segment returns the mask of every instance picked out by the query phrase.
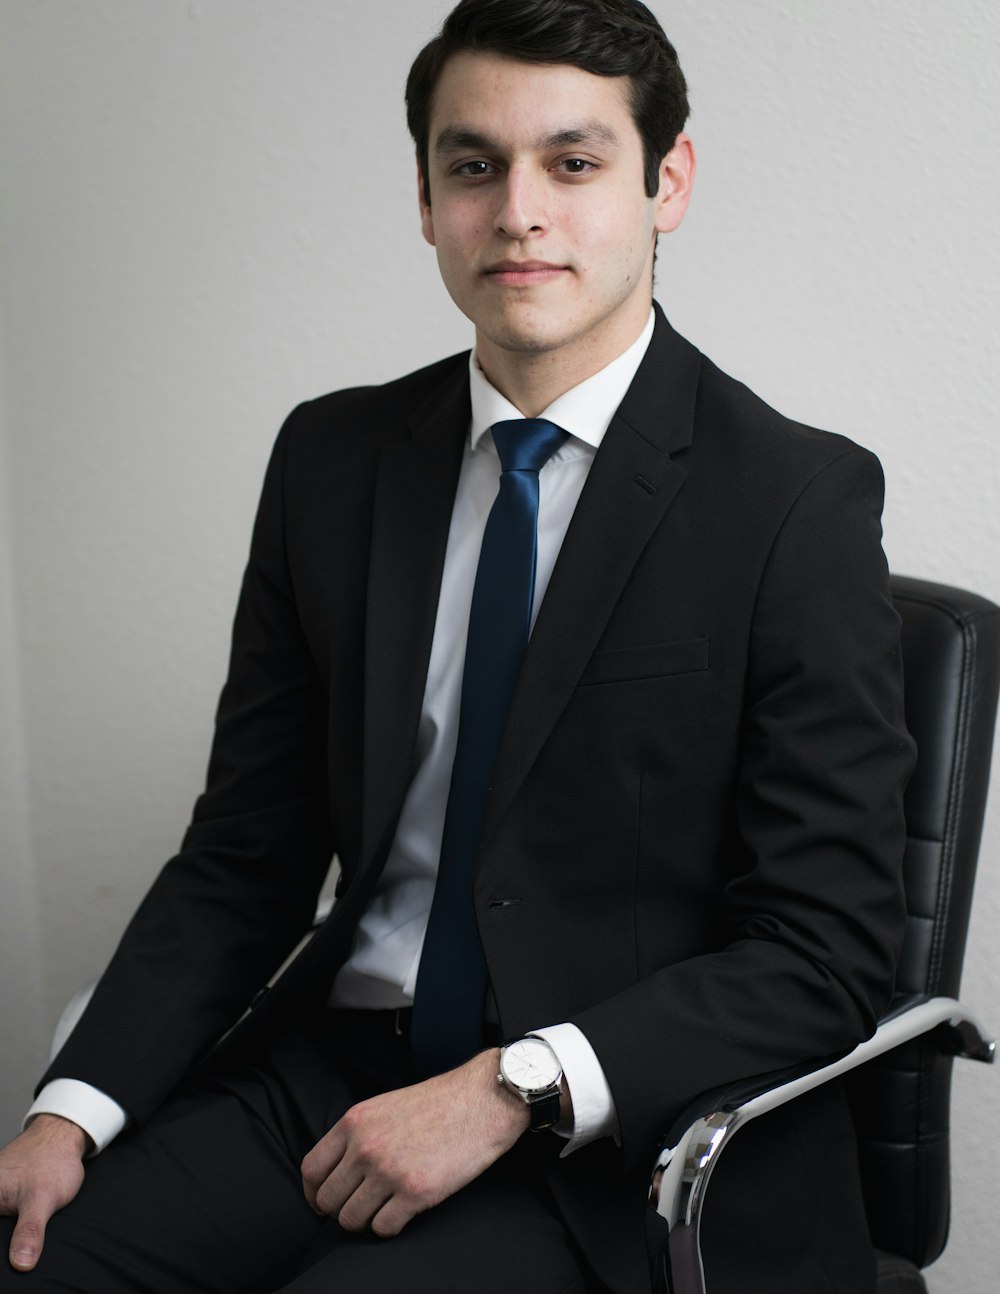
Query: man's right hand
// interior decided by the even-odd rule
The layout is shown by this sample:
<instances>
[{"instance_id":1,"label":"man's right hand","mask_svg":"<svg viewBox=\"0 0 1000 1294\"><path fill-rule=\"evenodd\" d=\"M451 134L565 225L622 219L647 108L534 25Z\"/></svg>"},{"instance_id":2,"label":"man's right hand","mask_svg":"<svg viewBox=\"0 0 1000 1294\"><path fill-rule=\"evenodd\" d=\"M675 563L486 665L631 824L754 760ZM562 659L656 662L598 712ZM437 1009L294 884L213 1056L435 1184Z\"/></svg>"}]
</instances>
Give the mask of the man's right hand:
<instances>
[{"instance_id":1,"label":"man's right hand","mask_svg":"<svg viewBox=\"0 0 1000 1294\"><path fill-rule=\"evenodd\" d=\"M57 1115L39 1114L21 1134L0 1151L0 1214L17 1216L9 1253L10 1266L19 1271L28 1271L34 1268L42 1251L46 1226L52 1215L71 1201L79 1191L84 1175L83 1158L92 1145L89 1137L78 1125Z\"/></svg>"}]
</instances>

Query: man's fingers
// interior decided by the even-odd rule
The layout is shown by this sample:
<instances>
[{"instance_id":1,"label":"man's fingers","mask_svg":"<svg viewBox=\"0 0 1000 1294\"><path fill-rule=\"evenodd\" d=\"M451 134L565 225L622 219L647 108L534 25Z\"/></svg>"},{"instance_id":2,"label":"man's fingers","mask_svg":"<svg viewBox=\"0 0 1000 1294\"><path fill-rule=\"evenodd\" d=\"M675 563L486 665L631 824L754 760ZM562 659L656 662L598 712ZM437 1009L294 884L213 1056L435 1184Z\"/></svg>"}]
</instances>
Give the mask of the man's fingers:
<instances>
[{"instance_id":1,"label":"man's fingers","mask_svg":"<svg viewBox=\"0 0 1000 1294\"><path fill-rule=\"evenodd\" d=\"M334 1166L324 1152L324 1144L321 1140L303 1160L300 1166L300 1171L305 1197L311 1208L317 1212L322 1212L317 1200L318 1193Z\"/></svg>"},{"instance_id":2,"label":"man's fingers","mask_svg":"<svg viewBox=\"0 0 1000 1294\"><path fill-rule=\"evenodd\" d=\"M423 1209L414 1206L414 1203L399 1195L394 1195L386 1201L383 1207L376 1213L371 1222L371 1231L382 1239L398 1235L409 1222Z\"/></svg>"},{"instance_id":3,"label":"man's fingers","mask_svg":"<svg viewBox=\"0 0 1000 1294\"><path fill-rule=\"evenodd\" d=\"M29 1271L35 1267L42 1252L46 1226L52 1211L33 1203L21 1209L12 1237L9 1252L10 1265L16 1270Z\"/></svg>"},{"instance_id":4,"label":"man's fingers","mask_svg":"<svg viewBox=\"0 0 1000 1294\"><path fill-rule=\"evenodd\" d=\"M365 1179L358 1186L346 1199L337 1213L338 1222L343 1229L352 1232L362 1231L372 1223L374 1218L390 1199L391 1193L385 1185Z\"/></svg>"},{"instance_id":5,"label":"man's fingers","mask_svg":"<svg viewBox=\"0 0 1000 1294\"><path fill-rule=\"evenodd\" d=\"M345 1148L345 1140L339 1122L312 1148L302 1161L300 1168L304 1191L307 1201L312 1209L319 1213L330 1212L318 1202L318 1193L341 1162Z\"/></svg>"},{"instance_id":6,"label":"man's fingers","mask_svg":"<svg viewBox=\"0 0 1000 1294\"><path fill-rule=\"evenodd\" d=\"M316 1190L314 1208L319 1213L330 1216L339 1216L344 1208L352 1198L358 1197L349 1217L357 1216L363 1206L363 1199L372 1193L373 1185L371 1181L366 1181L366 1175L360 1165L349 1166L344 1160L334 1170ZM382 1198L378 1199L378 1205L382 1204Z\"/></svg>"}]
</instances>

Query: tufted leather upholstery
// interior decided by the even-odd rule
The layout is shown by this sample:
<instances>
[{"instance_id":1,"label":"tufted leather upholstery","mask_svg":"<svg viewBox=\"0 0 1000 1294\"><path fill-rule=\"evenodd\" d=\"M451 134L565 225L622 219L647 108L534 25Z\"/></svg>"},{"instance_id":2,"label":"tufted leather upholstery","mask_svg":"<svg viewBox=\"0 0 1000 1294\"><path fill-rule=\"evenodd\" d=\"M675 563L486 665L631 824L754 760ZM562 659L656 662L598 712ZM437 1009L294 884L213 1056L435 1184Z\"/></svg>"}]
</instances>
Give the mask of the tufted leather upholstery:
<instances>
[{"instance_id":1,"label":"tufted leather upholstery","mask_svg":"<svg viewBox=\"0 0 1000 1294\"><path fill-rule=\"evenodd\" d=\"M918 746L918 764L906 792L907 839L904 865L908 917L905 941L897 978L897 997L915 994L958 996L977 856L985 808L1000 675L1000 608L980 596L926 581L893 576L892 595L901 617L907 723ZM872 1241L881 1250L879 1294L909 1294L926 1288L917 1270L933 1262L945 1246L949 1214L949 1103L952 1057L932 1033L858 1069L848 1081L858 1138Z\"/></svg>"}]
</instances>

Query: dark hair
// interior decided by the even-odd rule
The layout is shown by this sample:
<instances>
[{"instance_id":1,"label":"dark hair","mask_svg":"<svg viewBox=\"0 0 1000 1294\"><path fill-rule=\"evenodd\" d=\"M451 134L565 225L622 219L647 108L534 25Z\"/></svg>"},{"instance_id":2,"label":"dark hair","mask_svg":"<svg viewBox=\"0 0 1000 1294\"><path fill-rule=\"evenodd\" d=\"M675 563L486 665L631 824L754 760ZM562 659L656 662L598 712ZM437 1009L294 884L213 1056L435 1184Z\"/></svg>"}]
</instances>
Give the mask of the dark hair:
<instances>
[{"instance_id":1,"label":"dark hair","mask_svg":"<svg viewBox=\"0 0 1000 1294\"><path fill-rule=\"evenodd\" d=\"M460 52L492 52L531 62L572 65L600 76L630 78L629 92L632 115L643 143L645 193L652 198L658 190L660 164L683 128L689 112L686 83L675 51L652 12L638 0L462 0L445 20L440 33L423 48L411 67L406 86L407 119L423 171L425 201L430 202L428 171L429 134L432 96L448 58Z\"/></svg>"}]
</instances>

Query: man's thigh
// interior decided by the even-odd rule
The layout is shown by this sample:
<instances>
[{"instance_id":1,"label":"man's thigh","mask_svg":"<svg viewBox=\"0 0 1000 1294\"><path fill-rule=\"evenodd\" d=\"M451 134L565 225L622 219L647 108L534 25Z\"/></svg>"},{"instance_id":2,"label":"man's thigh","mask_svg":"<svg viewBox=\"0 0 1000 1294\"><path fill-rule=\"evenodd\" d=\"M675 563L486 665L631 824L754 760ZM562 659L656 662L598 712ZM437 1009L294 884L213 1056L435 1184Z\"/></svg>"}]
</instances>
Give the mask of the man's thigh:
<instances>
[{"instance_id":1,"label":"man's thigh","mask_svg":"<svg viewBox=\"0 0 1000 1294\"><path fill-rule=\"evenodd\" d=\"M395 1237L381 1240L369 1232L347 1236L332 1220L317 1237L302 1260L300 1275L281 1289L279 1294L370 1294L400 1290L414 1294L508 1294L513 1289L548 1294L600 1294L604 1287L596 1283L560 1218L543 1179L530 1142L523 1141L487 1172L438 1206L416 1217Z\"/></svg>"},{"instance_id":2,"label":"man's thigh","mask_svg":"<svg viewBox=\"0 0 1000 1294\"><path fill-rule=\"evenodd\" d=\"M241 1294L266 1294L288 1279L304 1250L323 1225L305 1201L297 1165L322 1131L329 1105L334 1119L352 1102L347 1089L329 1074L330 1099L319 1106L315 1095L320 1061L305 1039L291 1039L284 1060L303 1069L305 1099L282 1077L247 1066L190 1086L168 1102L148 1124L127 1133L87 1165L84 1184L77 1198L50 1221L40 1262L32 1274L15 1273L0 1259L0 1291L46 1294ZM0 1219L0 1253L7 1253L13 1219Z\"/></svg>"}]
</instances>

